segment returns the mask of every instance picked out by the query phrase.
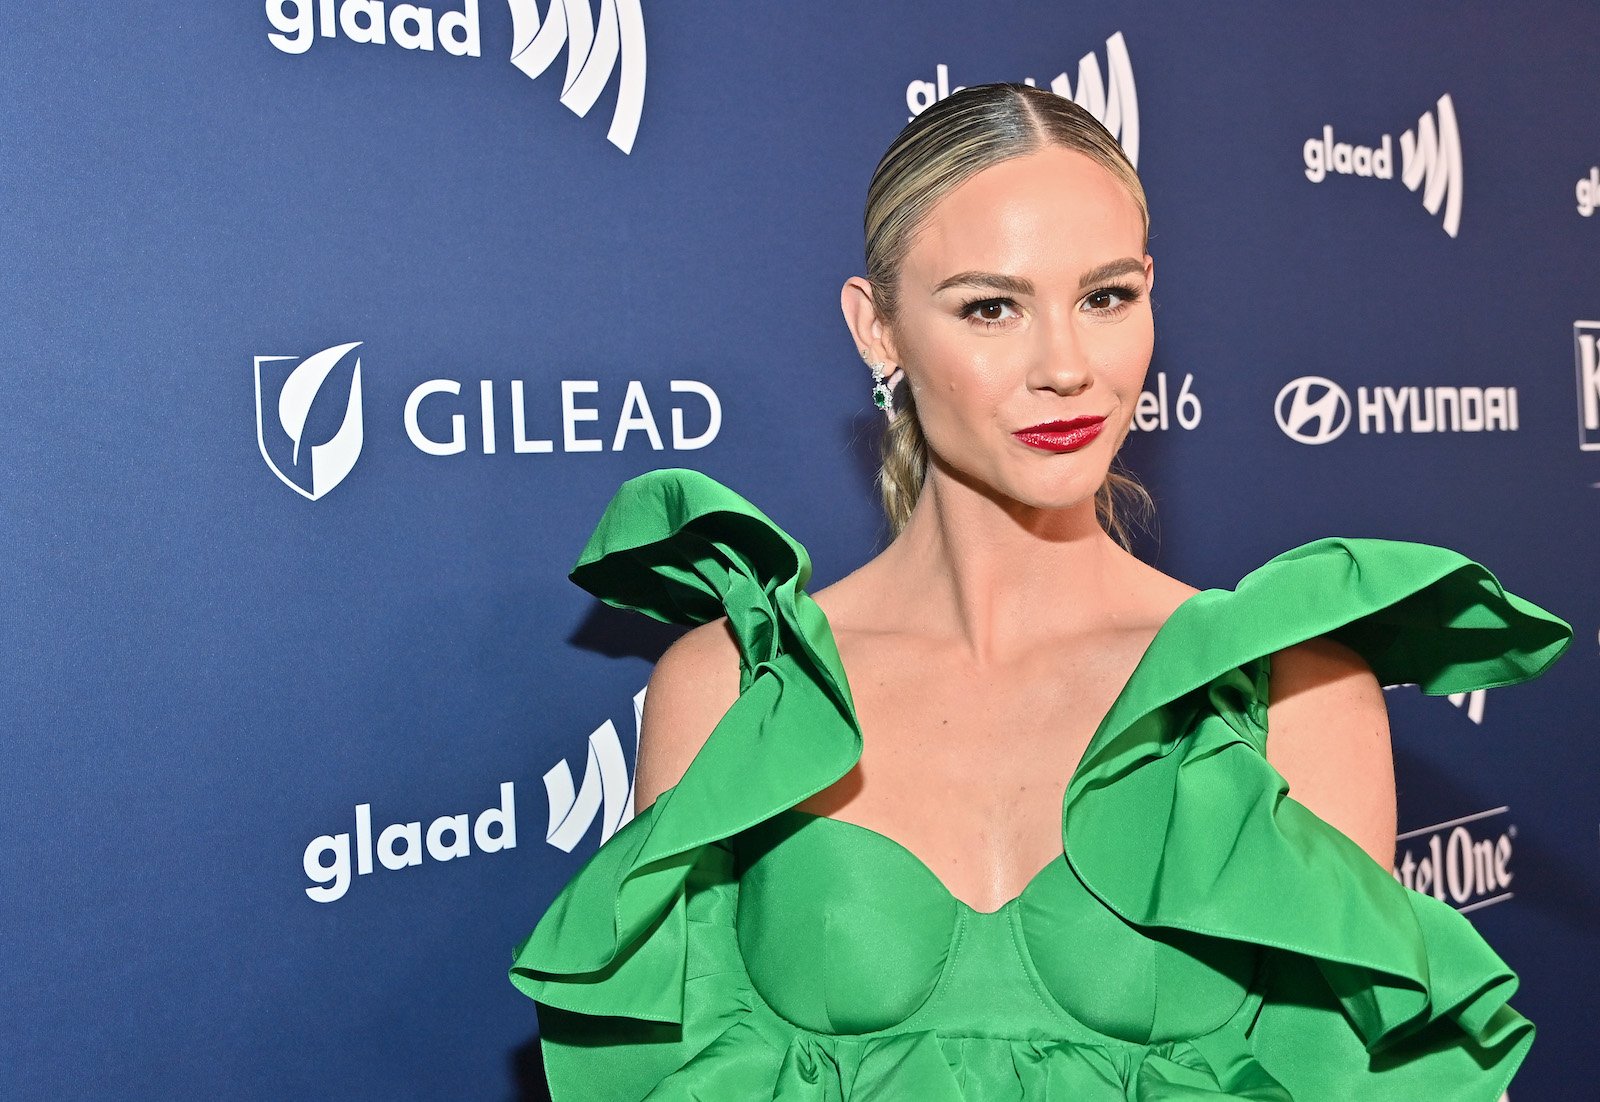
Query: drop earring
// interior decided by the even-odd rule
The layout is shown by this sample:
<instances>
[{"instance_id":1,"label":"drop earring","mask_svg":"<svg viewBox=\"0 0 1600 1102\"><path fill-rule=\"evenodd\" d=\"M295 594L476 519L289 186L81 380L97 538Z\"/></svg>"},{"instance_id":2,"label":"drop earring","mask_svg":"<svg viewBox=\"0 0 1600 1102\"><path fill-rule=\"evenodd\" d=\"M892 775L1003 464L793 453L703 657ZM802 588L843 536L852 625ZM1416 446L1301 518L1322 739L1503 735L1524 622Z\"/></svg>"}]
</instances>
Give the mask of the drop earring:
<instances>
[{"instance_id":1,"label":"drop earring","mask_svg":"<svg viewBox=\"0 0 1600 1102\"><path fill-rule=\"evenodd\" d=\"M896 413L893 398L893 392L903 377L903 371L897 366L885 376L885 364L871 361L868 365L872 372L874 382L872 393L874 405L882 411L888 419L892 420Z\"/></svg>"}]
</instances>

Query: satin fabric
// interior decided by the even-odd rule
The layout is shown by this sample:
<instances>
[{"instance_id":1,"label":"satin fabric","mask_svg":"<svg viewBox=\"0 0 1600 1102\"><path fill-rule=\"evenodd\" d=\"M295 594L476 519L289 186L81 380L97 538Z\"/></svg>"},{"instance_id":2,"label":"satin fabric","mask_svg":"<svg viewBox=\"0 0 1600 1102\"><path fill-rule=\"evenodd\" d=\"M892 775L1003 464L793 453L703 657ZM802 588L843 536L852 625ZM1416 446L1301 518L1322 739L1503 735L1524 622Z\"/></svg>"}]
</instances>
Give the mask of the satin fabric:
<instances>
[{"instance_id":1,"label":"satin fabric","mask_svg":"<svg viewBox=\"0 0 1600 1102\"><path fill-rule=\"evenodd\" d=\"M1411 683L1438 695L1520 682L1539 675L1571 645L1571 625L1503 588L1485 567L1444 547L1402 541L1324 537L1279 554L1227 589L1194 593L1159 630L1066 784L1061 857L997 912L978 912L954 899L921 860L885 835L793 807L843 776L861 756L861 731L830 626L804 588L812 569L805 549L743 497L706 475L674 467L631 478L617 490L570 576L607 604L690 626L727 614L741 648L741 693L678 782L598 848L513 953L511 982L536 1001L548 1077L554 1099L697 1099L1169 1102L1461 1099L1494 1102L1526 1055L1535 1026L1508 1004L1518 980L1458 911L1401 885L1352 841L1297 802L1265 756L1270 655L1321 634L1357 649L1383 684Z\"/></svg>"}]
</instances>

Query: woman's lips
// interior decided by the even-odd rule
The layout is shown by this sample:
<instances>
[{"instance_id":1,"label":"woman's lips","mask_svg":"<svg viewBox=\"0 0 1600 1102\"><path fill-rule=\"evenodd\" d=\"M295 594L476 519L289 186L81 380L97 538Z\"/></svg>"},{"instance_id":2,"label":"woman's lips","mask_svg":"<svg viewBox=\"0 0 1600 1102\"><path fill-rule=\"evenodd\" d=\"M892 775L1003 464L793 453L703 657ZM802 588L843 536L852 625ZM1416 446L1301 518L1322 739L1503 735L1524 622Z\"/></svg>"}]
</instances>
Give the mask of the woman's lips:
<instances>
[{"instance_id":1,"label":"woman's lips","mask_svg":"<svg viewBox=\"0 0 1600 1102\"><path fill-rule=\"evenodd\" d=\"M1066 421L1052 421L1014 432L1015 438L1032 447L1053 452L1072 451L1087 444L1097 436L1104 422L1104 416L1074 418Z\"/></svg>"}]
</instances>

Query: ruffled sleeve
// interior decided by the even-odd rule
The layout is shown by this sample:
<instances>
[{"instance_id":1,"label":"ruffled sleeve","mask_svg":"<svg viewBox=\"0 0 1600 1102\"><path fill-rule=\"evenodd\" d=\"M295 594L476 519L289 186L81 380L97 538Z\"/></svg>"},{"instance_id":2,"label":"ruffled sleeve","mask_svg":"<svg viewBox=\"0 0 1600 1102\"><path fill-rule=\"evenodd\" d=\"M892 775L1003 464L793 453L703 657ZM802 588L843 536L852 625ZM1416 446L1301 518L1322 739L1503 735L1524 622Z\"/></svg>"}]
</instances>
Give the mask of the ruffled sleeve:
<instances>
[{"instance_id":1,"label":"ruffled sleeve","mask_svg":"<svg viewBox=\"0 0 1600 1102\"><path fill-rule=\"evenodd\" d=\"M632 609L662 621L695 626L727 614L741 651L741 693L678 782L613 835L571 879L514 955L510 981L540 1004L541 1039L554 1098L641 1098L653 1084L719 1040L734 1053L751 1052L747 1074L771 1077L755 1054L764 1042L741 1047L731 1040L752 998L734 939L731 916L738 896L730 852L720 842L837 781L860 757L860 734L830 628L804 589L812 568L804 548L735 491L694 470L668 468L629 479L616 492L570 574L573 581L613 607ZM731 1064L717 1074L737 1098L741 1070Z\"/></svg>"},{"instance_id":2,"label":"ruffled sleeve","mask_svg":"<svg viewBox=\"0 0 1600 1102\"><path fill-rule=\"evenodd\" d=\"M1324 634L1357 650L1384 685L1415 683L1426 694L1446 694L1515 683L1538 676L1569 647L1570 624L1505 589L1485 567L1446 548L1402 541L1329 537L1284 552L1245 577L1235 589L1197 593L1143 659L1160 676L1134 677L1093 741L1066 795L1063 843L1068 860L1092 892L1127 921L1143 926L1181 930L1281 949L1251 1039L1256 1056L1294 1099L1496 1099L1532 1043L1533 1025L1506 1004L1517 979L1460 912L1430 896L1406 888L1354 842L1299 803L1265 756L1270 655L1283 648Z\"/></svg>"},{"instance_id":3,"label":"ruffled sleeve","mask_svg":"<svg viewBox=\"0 0 1600 1102\"><path fill-rule=\"evenodd\" d=\"M1284 552L1244 577L1236 587L1193 594L1155 638L1066 785L1062 849L1079 880L1109 909L1158 940L1166 929L1263 946L1269 966L1257 1013L1237 1027L1186 1040L1176 1079L1147 1074L1125 1096L1143 1102L1189 1099L1401 1100L1441 1098L1493 1101L1524 1058L1534 1027L1507 1004L1517 980L1459 912L1403 885L1344 835L1300 804L1265 756L1271 654L1321 634L1356 648L1384 684L1413 683L1432 695L1505 685L1538 676L1571 645L1571 625L1503 588L1486 568L1446 548L1398 541L1327 537ZM861 756L861 733L828 621L804 589L812 570L805 549L736 492L693 470L663 469L627 481L615 494L570 576L605 603L688 626L727 615L740 647L741 693L677 783L608 840L564 887L514 957L510 980L537 1002L546 1070L554 1099L847 1098L852 1091L795 1055L822 1051L757 1004L734 934L739 882L729 839L841 779ZM939 1069L949 1099L969 1097L954 1069ZM874 1040L888 1054L912 1035ZM1070 1067L1065 1048L1051 1073Z\"/></svg>"}]
</instances>

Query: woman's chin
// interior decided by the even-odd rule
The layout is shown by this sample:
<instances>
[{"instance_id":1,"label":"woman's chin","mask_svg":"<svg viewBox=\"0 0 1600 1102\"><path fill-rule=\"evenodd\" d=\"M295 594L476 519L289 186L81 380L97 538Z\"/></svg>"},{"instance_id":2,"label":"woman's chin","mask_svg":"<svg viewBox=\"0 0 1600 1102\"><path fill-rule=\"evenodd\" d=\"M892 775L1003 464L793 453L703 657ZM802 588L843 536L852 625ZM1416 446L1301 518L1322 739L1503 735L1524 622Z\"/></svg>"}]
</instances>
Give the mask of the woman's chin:
<instances>
[{"instance_id":1,"label":"woman's chin","mask_svg":"<svg viewBox=\"0 0 1600 1102\"><path fill-rule=\"evenodd\" d=\"M1066 478L1055 475L1042 477L1037 474L1005 480L1005 484L996 489L1019 505L1043 511L1061 511L1093 506L1093 500L1107 473L1098 469L1092 472L1079 471Z\"/></svg>"},{"instance_id":2,"label":"woman's chin","mask_svg":"<svg viewBox=\"0 0 1600 1102\"><path fill-rule=\"evenodd\" d=\"M1108 473L1105 465L1084 462L1087 457L1040 452L1023 456L1020 463L1017 456L994 457L992 462L953 463L935 453L930 464L946 477L998 502L1006 502L1032 509L1058 511L1090 505Z\"/></svg>"}]
</instances>

